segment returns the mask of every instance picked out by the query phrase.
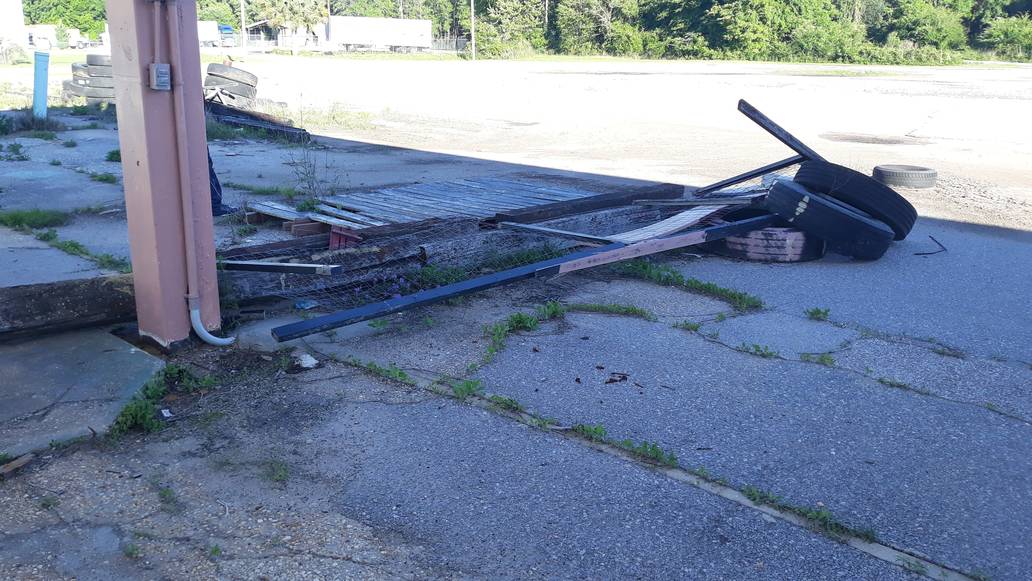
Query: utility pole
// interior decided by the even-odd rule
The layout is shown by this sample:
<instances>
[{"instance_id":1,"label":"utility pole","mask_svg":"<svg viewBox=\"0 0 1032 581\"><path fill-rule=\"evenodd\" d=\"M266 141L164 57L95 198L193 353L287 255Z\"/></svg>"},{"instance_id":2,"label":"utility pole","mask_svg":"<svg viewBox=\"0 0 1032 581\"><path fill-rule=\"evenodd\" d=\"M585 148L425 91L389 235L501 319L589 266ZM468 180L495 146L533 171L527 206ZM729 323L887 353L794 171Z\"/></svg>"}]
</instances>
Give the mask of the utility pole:
<instances>
[{"instance_id":1,"label":"utility pole","mask_svg":"<svg viewBox=\"0 0 1032 581\"><path fill-rule=\"evenodd\" d=\"M476 50L475 27L475 9L474 0L470 0L470 7L471 15L470 13L471 31L471 42L472 50L471 48L472 60L475 61L476 59Z\"/></svg>"},{"instance_id":2,"label":"utility pole","mask_svg":"<svg viewBox=\"0 0 1032 581\"><path fill-rule=\"evenodd\" d=\"M246 27L246 9L245 4L246 0L240 0L239 4L241 32L241 48L246 52L248 36L248 31Z\"/></svg>"},{"instance_id":3,"label":"utility pole","mask_svg":"<svg viewBox=\"0 0 1032 581\"><path fill-rule=\"evenodd\" d=\"M404 0L399 0L399 17L403 19L404 17Z\"/></svg>"}]
</instances>

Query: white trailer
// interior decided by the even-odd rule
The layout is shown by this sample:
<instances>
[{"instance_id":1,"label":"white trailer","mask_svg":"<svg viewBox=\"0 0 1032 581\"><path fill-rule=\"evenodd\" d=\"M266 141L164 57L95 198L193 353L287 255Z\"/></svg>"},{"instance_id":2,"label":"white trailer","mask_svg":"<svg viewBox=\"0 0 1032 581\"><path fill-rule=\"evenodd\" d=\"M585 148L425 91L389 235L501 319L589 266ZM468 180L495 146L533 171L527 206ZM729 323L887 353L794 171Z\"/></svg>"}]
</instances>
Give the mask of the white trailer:
<instances>
[{"instance_id":1,"label":"white trailer","mask_svg":"<svg viewBox=\"0 0 1032 581\"><path fill-rule=\"evenodd\" d=\"M330 16L327 41L329 45L349 49L359 48L377 50L427 50L431 48L432 40L432 24L430 20L341 16Z\"/></svg>"},{"instance_id":2,"label":"white trailer","mask_svg":"<svg viewBox=\"0 0 1032 581\"><path fill-rule=\"evenodd\" d=\"M218 22L214 21L198 21L198 34L200 46L215 47L222 45L222 39Z\"/></svg>"}]
</instances>

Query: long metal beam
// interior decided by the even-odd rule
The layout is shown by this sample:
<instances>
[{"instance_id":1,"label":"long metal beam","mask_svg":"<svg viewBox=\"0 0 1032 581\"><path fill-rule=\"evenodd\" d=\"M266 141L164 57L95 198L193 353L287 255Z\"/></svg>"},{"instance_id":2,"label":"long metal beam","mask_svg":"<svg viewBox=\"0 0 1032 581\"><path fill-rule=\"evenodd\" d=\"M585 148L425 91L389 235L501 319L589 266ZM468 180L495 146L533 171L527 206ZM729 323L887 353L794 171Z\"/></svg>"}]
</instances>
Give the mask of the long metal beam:
<instances>
[{"instance_id":1,"label":"long metal beam","mask_svg":"<svg viewBox=\"0 0 1032 581\"><path fill-rule=\"evenodd\" d=\"M739 101L737 109L747 117L797 153L807 159L824 161L824 158L786 130L774 122L746 101L744 99Z\"/></svg>"},{"instance_id":2,"label":"long metal beam","mask_svg":"<svg viewBox=\"0 0 1032 581\"><path fill-rule=\"evenodd\" d=\"M768 215L725 224L666 238L653 239L633 244L614 243L564 256L407 295L273 328L271 332L276 341L282 342L403 311L526 279L558 275L596 266L711 241L771 226L779 220L776 216Z\"/></svg>"},{"instance_id":3,"label":"long metal beam","mask_svg":"<svg viewBox=\"0 0 1032 581\"><path fill-rule=\"evenodd\" d=\"M696 196L700 196L708 194L736 184L760 177L769 173L806 161L805 157L801 155L796 155L737 175L694 190L691 193Z\"/></svg>"}]
</instances>

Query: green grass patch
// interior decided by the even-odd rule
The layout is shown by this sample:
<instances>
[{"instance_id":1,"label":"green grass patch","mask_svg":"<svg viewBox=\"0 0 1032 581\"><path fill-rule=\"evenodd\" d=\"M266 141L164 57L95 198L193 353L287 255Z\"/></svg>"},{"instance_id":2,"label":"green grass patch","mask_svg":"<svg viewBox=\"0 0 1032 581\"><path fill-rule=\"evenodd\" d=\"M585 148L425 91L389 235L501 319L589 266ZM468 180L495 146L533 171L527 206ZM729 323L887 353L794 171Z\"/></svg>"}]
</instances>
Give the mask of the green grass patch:
<instances>
[{"instance_id":1,"label":"green grass patch","mask_svg":"<svg viewBox=\"0 0 1032 581\"><path fill-rule=\"evenodd\" d=\"M643 319L649 321L654 321L658 320L655 314L646 309L631 305L611 303L575 303L567 306L568 311L616 315L634 317Z\"/></svg>"},{"instance_id":2,"label":"green grass patch","mask_svg":"<svg viewBox=\"0 0 1032 581\"><path fill-rule=\"evenodd\" d=\"M295 203L295 209L301 212L310 212L315 210L318 206L319 202L314 198L305 198Z\"/></svg>"},{"instance_id":3,"label":"green grass patch","mask_svg":"<svg viewBox=\"0 0 1032 581\"><path fill-rule=\"evenodd\" d=\"M117 176L111 173L107 172L99 173L90 174L90 178L91 180L103 183L114 184L118 182Z\"/></svg>"},{"instance_id":4,"label":"green grass patch","mask_svg":"<svg viewBox=\"0 0 1032 581\"><path fill-rule=\"evenodd\" d=\"M113 423L109 431L111 436L117 437L133 431L152 432L161 428L162 424L157 417L157 405L169 392L192 393L200 389L210 389L218 383L212 376L198 377L186 368L175 364L169 364L146 383L143 387L123 409Z\"/></svg>"},{"instance_id":5,"label":"green grass patch","mask_svg":"<svg viewBox=\"0 0 1032 581\"><path fill-rule=\"evenodd\" d=\"M542 321L551 320L564 317L567 309L562 304L557 301L548 301L542 305L538 306L536 310L537 318Z\"/></svg>"},{"instance_id":6,"label":"green grass patch","mask_svg":"<svg viewBox=\"0 0 1032 581\"><path fill-rule=\"evenodd\" d=\"M25 133L24 136L30 138L52 141L57 139L57 135L54 131L44 130L33 130Z\"/></svg>"},{"instance_id":7,"label":"green grass patch","mask_svg":"<svg viewBox=\"0 0 1032 581\"><path fill-rule=\"evenodd\" d=\"M539 325L539 321L534 315L518 312L510 315L505 322L509 333L521 331L532 331L537 329Z\"/></svg>"},{"instance_id":8,"label":"green grass patch","mask_svg":"<svg viewBox=\"0 0 1032 581\"><path fill-rule=\"evenodd\" d=\"M67 148L72 148L77 147L78 143L74 140L73 139L69 139L62 142L62 145Z\"/></svg>"},{"instance_id":9,"label":"green grass patch","mask_svg":"<svg viewBox=\"0 0 1032 581\"><path fill-rule=\"evenodd\" d=\"M472 380L468 379L457 382L452 385L452 391L455 397L464 402L468 397L479 394L483 391L482 381L478 380Z\"/></svg>"},{"instance_id":10,"label":"green grass patch","mask_svg":"<svg viewBox=\"0 0 1032 581\"><path fill-rule=\"evenodd\" d=\"M281 195L291 199L298 194L297 190L292 187L268 186L264 186L231 182L225 182L224 186L227 187L244 191L257 195Z\"/></svg>"},{"instance_id":11,"label":"green grass patch","mask_svg":"<svg viewBox=\"0 0 1032 581\"><path fill-rule=\"evenodd\" d=\"M715 284L684 276L673 268L666 265L660 265L645 260L637 259L617 264L612 267L614 271L620 274L666 286L678 287L688 291L725 301L736 310L741 311L755 310L763 307L763 301L759 298L744 292L732 290Z\"/></svg>"},{"instance_id":12,"label":"green grass patch","mask_svg":"<svg viewBox=\"0 0 1032 581\"><path fill-rule=\"evenodd\" d=\"M70 217L68 213L56 210L36 209L28 210L14 210L0 211L0 224L11 228L20 229L34 229L61 226L67 223Z\"/></svg>"},{"instance_id":13,"label":"green grass patch","mask_svg":"<svg viewBox=\"0 0 1032 581\"><path fill-rule=\"evenodd\" d=\"M836 519L829 510L823 507L813 508L797 506L786 502L779 496L767 491L751 486L747 486L742 489L742 493L754 504L771 506L779 510L797 515L807 520L814 528L834 537L844 537L853 536L869 542L877 542L877 534L871 529L854 529Z\"/></svg>"},{"instance_id":14,"label":"green grass patch","mask_svg":"<svg viewBox=\"0 0 1032 581\"><path fill-rule=\"evenodd\" d=\"M235 233L237 236L244 237L253 235L258 232L258 228L253 225L245 225L239 227L235 229Z\"/></svg>"},{"instance_id":15,"label":"green grass patch","mask_svg":"<svg viewBox=\"0 0 1032 581\"><path fill-rule=\"evenodd\" d=\"M121 156L120 149L116 149L114 150L108 151L104 159L109 162L121 162L122 160Z\"/></svg>"}]
</instances>

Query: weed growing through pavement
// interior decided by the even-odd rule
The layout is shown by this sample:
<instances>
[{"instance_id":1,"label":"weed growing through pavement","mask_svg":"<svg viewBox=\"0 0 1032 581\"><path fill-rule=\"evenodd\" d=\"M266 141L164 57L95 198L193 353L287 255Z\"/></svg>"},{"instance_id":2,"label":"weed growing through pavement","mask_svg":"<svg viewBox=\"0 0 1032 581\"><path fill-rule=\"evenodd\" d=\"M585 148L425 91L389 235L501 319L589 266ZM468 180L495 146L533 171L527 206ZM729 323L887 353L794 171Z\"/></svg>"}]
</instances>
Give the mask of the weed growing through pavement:
<instances>
[{"instance_id":1,"label":"weed growing through pavement","mask_svg":"<svg viewBox=\"0 0 1032 581\"><path fill-rule=\"evenodd\" d=\"M660 464L676 467L678 463L677 458L672 452L668 452L664 450L656 443L644 441L636 445L633 440L625 439L620 441L612 443L641 458Z\"/></svg>"},{"instance_id":2,"label":"weed growing through pavement","mask_svg":"<svg viewBox=\"0 0 1032 581\"><path fill-rule=\"evenodd\" d=\"M498 409L516 413L521 413L525 411L525 407L515 399L498 395L492 395L488 397L488 399L492 406Z\"/></svg>"},{"instance_id":3,"label":"weed growing through pavement","mask_svg":"<svg viewBox=\"0 0 1032 581\"><path fill-rule=\"evenodd\" d=\"M877 542L877 534L871 529L854 529L836 520L830 511L824 507L812 508L793 505L782 500L780 496L753 486L746 486L741 491L752 503L759 505L767 505L782 511L794 514L804 518L816 528L834 537L854 536L869 542Z\"/></svg>"},{"instance_id":4,"label":"weed growing through pavement","mask_svg":"<svg viewBox=\"0 0 1032 581\"><path fill-rule=\"evenodd\" d=\"M46 495L41 498L40 503L40 507L45 510L49 510L55 508L60 504L60 500L56 497L51 495Z\"/></svg>"},{"instance_id":5,"label":"weed growing through pavement","mask_svg":"<svg viewBox=\"0 0 1032 581\"><path fill-rule=\"evenodd\" d=\"M139 559L142 555L142 551L138 545L131 543L123 546L123 553L127 558L134 559Z\"/></svg>"},{"instance_id":6,"label":"weed growing through pavement","mask_svg":"<svg viewBox=\"0 0 1032 581\"><path fill-rule=\"evenodd\" d=\"M466 380L458 381L452 385L452 391L454 396L461 401L465 401L468 397L480 394L483 390L483 386L481 380L474 380L468 379Z\"/></svg>"},{"instance_id":7,"label":"weed growing through pavement","mask_svg":"<svg viewBox=\"0 0 1032 581\"><path fill-rule=\"evenodd\" d=\"M379 318L370 321L366 324L370 327L376 329L381 329L386 328L391 324L388 320L384 318Z\"/></svg>"},{"instance_id":8,"label":"weed growing through pavement","mask_svg":"<svg viewBox=\"0 0 1032 581\"><path fill-rule=\"evenodd\" d=\"M108 152L105 157L105 160L109 162L122 162L121 156L120 149L116 149Z\"/></svg>"},{"instance_id":9,"label":"weed growing through pavement","mask_svg":"<svg viewBox=\"0 0 1032 581\"><path fill-rule=\"evenodd\" d=\"M765 345L754 344L750 345L743 342L738 348L737 350L764 358L778 358L779 354Z\"/></svg>"},{"instance_id":10,"label":"weed growing through pavement","mask_svg":"<svg viewBox=\"0 0 1032 581\"><path fill-rule=\"evenodd\" d=\"M962 359L966 357L965 353L959 350L944 346L938 346L940 347L933 348L932 351L937 354L947 357Z\"/></svg>"},{"instance_id":11,"label":"weed growing through pavement","mask_svg":"<svg viewBox=\"0 0 1032 581\"><path fill-rule=\"evenodd\" d=\"M719 312L715 317L715 322L719 323L724 321L728 318L727 317L726 313L722 312Z\"/></svg>"},{"instance_id":12,"label":"weed growing through pavement","mask_svg":"<svg viewBox=\"0 0 1032 581\"><path fill-rule=\"evenodd\" d=\"M226 182L223 186L244 191L257 195L282 195L292 200L297 194L297 190L292 187L262 186L246 184L234 182Z\"/></svg>"},{"instance_id":13,"label":"weed growing through pavement","mask_svg":"<svg viewBox=\"0 0 1032 581\"><path fill-rule=\"evenodd\" d=\"M554 301L549 301L537 307L536 311L538 319L543 321L556 319L564 317L567 309L560 302L552 300Z\"/></svg>"},{"instance_id":14,"label":"weed growing through pavement","mask_svg":"<svg viewBox=\"0 0 1032 581\"><path fill-rule=\"evenodd\" d=\"M827 321L829 317L830 313L830 309L824 308L812 307L814 308L807 309L805 313L809 319L817 321Z\"/></svg>"},{"instance_id":15,"label":"weed growing through pavement","mask_svg":"<svg viewBox=\"0 0 1032 581\"><path fill-rule=\"evenodd\" d=\"M31 209L27 210L14 210L0 211L0 225L23 231L34 229L61 226L67 223L70 217L68 213L62 211L39 209Z\"/></svg>"},{"instance_id":16,"label":"weed growing through pavement","mask_svg":"<svg viewBox=\"0 0 1032 581\"><path fill-rule=\"evenodd\" d=\"M607 432L605 427L600 424L595 425L581 424L576 424L571 427L573 432L582 436L591 441L598 442L607 442Z\"/></svg>"},{"instance_id":17,"label":"weed growing through pavement","mask_svg":"<svg viewBox=\"0 0 1032 581\"><path fill-rule=\"evenodd\" d=\"M162 424L157 418L157 405L170 390L191 393L199 389L210 389L217 383L213 377L198 378L187 369L172 363L149 380L122 410L111 426L109 433L112 437L118 437L132 431L154 432L161 428Z\"/></svg>"},{"instance_id":18,"label":"weed growing through pavement","mask_svg":"<svg viewBox=\"0 0 1032 581\"><path fill-rule=\"evenodd\" d=\"M745 311L763 308L763 301L759 298L743 292L730 289L684 276L670 266L657 264L639 259L617 264L612 267L617 273L651 282L665 286L672 286L725 301L738 311Z\"/></svg>"},{"instance_id":19,"label":"weed growing through pavement","mask_svg":"<svg viewBox=\"0 0 1032 581\"><path fill-rule=\"evenodd\" d=\"M290 470L288 465L284 462L280 460L271 460L265 463L264 476L269 481L279 484L287 482L290 477Z\"/></svg>"},{"instance_id":20,"label":"weed growing through pavement","mask_svg":"<svg viewBox=\"0 0 1032 581\"><path fill-rule=\"evenodd\" d=\"M640 318L649 321L657 321L656 315L646 309L631 305L610 303L609 304L593 303L577 303L566 306L569 311L605 314L610 314Z\"/></svg>"},{"instance_id":21,"label":"weed growing through pavement","mask_svg":"<svg viewBox=\"0 0 1032 581\"><path fill-rule=\"evenodd\" d=\"M672 327L692 332L698 332L701 327L701 323L694 322L686 320L675 324Z\"/></svg>"},{"instance_id":22,"label":"weed growing through pavement","mask_svg":"<svg viewBox=\"0 0 1032 581\"><path fill-rule=\"evenodd\" d=\"M219 545L210 545L208 552L208 557L211 559L216 559L222 555L223 551Z\"/></svg>"},{"instance_id":23,"label":"weed growing through pavement","mask_svg":"<svg viewBox=\"0 0 1032 581\"><path fill-rule=\"evenodd\" d=\"M371 361L362 365L367 371L376 376L385 379L409 385L415 385L416 381L402 369L392 363L385 367Z\"/></svg>"},{"instance_id":24,"label":"weed growing through pavement","mask_svg":"<svg viewBox=\"0 0 1032 581\"><path fill-rule=\"evenodd\" d=\"M114 184L118 181L116 176L109 172L103 172L101 173L90 174L90 179L98 182L110 184Z\"/></svg>"},{"instance_id":25,"label":"weed growing through pavement","mask_svg":"<svg viewBox=\"0 0 1032 581\"><path fill-rule=\"evenodd\" d=\"M825 366L832 367L835 365L835 361L832 355L828 353L816 354L807 354L805 353L800 355L801 361L819 364Z\"/></svg>"},{"instance_id":26,"label":"weed growing through pavement","mask_svg":"<svg viewBox=\"0 0 1032 581\"><path fill-rule=\"evenodd\" d=\"M174 490L169 487L163 487L159 489L158 494L159 499L163 507L167 509L173 507L176 503L177 499Z\"/></svg>"},{"instance_id":27,"label":"weed growing through pavement","mask_svg":"<svg viewBox=\"0 0 1032 581\"><path fill-rule=\"evenodd\" d=\"M73 148L77 146L78 144L75 140L71 139L69 139L62 142L62 145L67 148Z\"/></svg>"}]
</instances>

